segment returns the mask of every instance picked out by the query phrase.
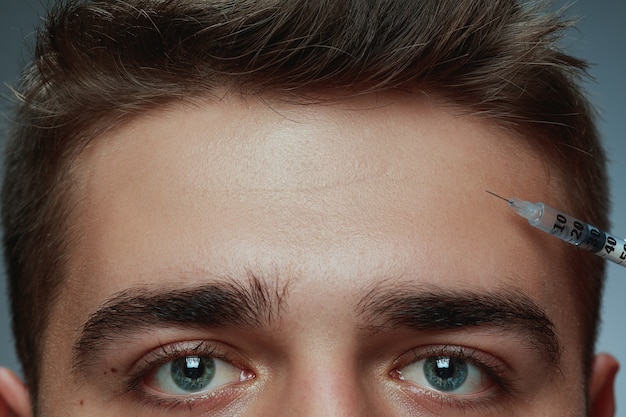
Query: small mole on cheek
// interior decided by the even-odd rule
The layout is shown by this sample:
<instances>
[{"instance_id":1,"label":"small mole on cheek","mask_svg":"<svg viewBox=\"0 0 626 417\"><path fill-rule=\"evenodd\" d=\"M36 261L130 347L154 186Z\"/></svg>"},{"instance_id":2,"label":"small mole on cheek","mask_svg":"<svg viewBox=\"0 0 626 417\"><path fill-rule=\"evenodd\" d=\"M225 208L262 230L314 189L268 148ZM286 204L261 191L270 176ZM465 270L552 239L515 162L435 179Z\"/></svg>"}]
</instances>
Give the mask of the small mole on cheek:
<instances>
[{"instance_id":1,"label":"small mole on cheek","mask_svg":"<svg viewBox=\"0 0 626 417\"><path fill-rule=\"evenodd\" d=\"M110 369L111 373L116 373L119 371L115 368L112 368Z\"/></svg>"},{"instance_id":2,"label":"small mole on cheek","mask_svg":"<svg viewBox=\"0 0 626 417\"><path fill-rule=\"evenodd\" d=\"M84 400L81 399L80 402L80 406L83 406L84 404Z\"/></svg>"}]
</instances>

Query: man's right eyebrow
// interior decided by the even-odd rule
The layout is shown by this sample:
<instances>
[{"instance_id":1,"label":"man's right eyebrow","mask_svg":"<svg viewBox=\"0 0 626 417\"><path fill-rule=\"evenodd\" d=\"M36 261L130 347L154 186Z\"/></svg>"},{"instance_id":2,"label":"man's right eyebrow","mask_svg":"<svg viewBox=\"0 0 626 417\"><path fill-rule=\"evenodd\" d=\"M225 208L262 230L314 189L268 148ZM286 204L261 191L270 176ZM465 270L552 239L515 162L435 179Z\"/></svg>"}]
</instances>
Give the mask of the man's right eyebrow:
<instances>
[{"instance_id":1,"label":"man's right eyebrow","mask_svg":"<svg viewBox=\"0 0 626 417\"><path fill-rule=\"evenodd\" d=\"M91 360L111 344L118 342L126 336L148 329L168 326L212 328L229 327L243 327L252 328L273 323L278 317L284 307L287 286L272 286L258 278L251 276L248 282L239 282L233 278L196 287L170 290L155 290L143 288L132 288L119 293L106 302L92 314L84 325L81 333L73 348L73 369L80 369L87 359Z\"/></svg>"}]
</instances>

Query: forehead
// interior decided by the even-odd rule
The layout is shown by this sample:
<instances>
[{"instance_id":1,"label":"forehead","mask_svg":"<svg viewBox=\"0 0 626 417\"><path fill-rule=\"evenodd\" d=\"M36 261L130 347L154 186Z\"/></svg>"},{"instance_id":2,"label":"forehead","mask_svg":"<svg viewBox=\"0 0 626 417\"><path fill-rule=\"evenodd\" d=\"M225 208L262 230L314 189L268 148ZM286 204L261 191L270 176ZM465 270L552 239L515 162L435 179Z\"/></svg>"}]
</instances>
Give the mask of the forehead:
<instances>
[{"instance_id":1,"label":"forehead","mask_svg":"<svg viewBox=\"0 0 626 417\"><path fill-rule=\"evenodd\" d=\"M92 276L107 275L96 283L76 279L74 286L109 295L133 285L153 284L160 279L185 285L197 272L230 275L249 269L325 283L332 277L362 287L375 278L407 276L431 283L459 286L505 286L513 284L546 300L565 280L546 279L555 273L555 260L563 260L562 248L513 217L504 204L485 193L487 189L509 196L551 201L558 178L550 174L541 156L525 143L484 120L473 118L419 96L379 95L328 104L301 105L231 97L217 101L175 106L147 115L96 140L79 158L77 197L81 202L76 222L81 236L75 242L69 270L90 271Z\"/></svg>"}]
</instances>

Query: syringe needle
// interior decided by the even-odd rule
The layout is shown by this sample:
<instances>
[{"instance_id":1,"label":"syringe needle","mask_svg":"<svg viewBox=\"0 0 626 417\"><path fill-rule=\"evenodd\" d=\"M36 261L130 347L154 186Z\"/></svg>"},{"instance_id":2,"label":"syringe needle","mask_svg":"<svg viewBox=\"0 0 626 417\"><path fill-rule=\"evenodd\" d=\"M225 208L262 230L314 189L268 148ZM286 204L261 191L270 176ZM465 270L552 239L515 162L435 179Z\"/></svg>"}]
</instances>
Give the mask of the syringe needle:
<instances>
[{"instance_id":1,"label":"syringe needle","mask_svg":"<svg viewBox=\"0 0 626 417\"><path fill-rule=\"evenodd\" d=\"M512 201L499 195L488 190L484 190L488 193L492 195L509 203Z\"/></svg>"},{"instance_id":2,"label":"syringe needle","mask_svg":"<svg viewBox=\"0 0 626 417\"><path fill-rule=\"evenodd\" d=\"M540 219L543 214L543 210L541 205L531 203L527 201L523 201L518 199L514 197L509 199L503 197L491 191L485 190L488 193L502 200L507 202L511 208L515 210L519 215L527 219L531 223Z\"/></svg>"}]
</instances>

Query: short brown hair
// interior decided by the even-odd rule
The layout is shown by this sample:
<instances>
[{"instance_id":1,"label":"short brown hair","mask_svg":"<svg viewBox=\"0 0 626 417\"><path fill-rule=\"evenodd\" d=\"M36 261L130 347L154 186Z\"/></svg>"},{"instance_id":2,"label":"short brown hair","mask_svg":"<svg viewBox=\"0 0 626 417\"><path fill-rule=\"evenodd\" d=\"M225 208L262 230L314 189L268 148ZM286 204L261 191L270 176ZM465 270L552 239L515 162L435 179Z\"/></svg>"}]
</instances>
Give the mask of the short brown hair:
<instances>
[{"instance_id":1,"label":"short brown hair","mask_svg":"<svg viewBox=\"0 0 626 417\"><path fill-rule=\"evenodd\" d=\"M51 12L38 35L33 65L26 68L17 91L20 101L8 145L2 199L5 254L9 277L15 337L26 379L36 393L42 349L40 336L45 332L49 310L61 288L68 245L72 241L71 212L81 197L72 195L71 163L92 138L140 113L177 100L209 96L220 86L245 94L270 94L305 101L317 92L330 90L348 95L393 89L434 92L469 112L486 117L546 151L546 155L568 180L568 205L573 215L607 228L608 191L604 157L587 100L580 91L579 78L584 75L585 63L559 51L555 43L567 24L557 15L536 6L521 6L513 0L236 0L118 0L114 1L62 1ZM571 251L579 275L573 278L586 311L580 317L588 334L587 362L593 351L603 279L603 262Z\"/></svg>"}]
</instances>

